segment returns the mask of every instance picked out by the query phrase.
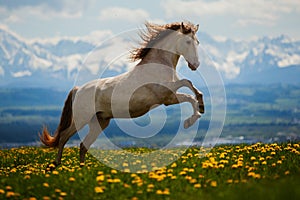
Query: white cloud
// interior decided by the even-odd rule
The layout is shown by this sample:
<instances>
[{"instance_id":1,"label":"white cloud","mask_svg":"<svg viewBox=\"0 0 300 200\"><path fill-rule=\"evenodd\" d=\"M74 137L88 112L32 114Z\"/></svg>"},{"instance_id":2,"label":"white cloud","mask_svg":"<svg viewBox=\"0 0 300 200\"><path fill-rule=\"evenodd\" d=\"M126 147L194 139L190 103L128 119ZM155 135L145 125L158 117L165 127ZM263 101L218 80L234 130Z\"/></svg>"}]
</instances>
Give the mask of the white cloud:
<instances>
[{"instance_id":1,"label":"white cloud","mask_svg":"<svg viewBox=\"0 0 300 200\"><path fill-rule=\"evenodd\" d=\"M280 18L282 14L293 12L300 12L300 1L288 0L284 1L264 0L266 1L258 0L238 0L240 1L232 0L217 0L213 1L201 0L192 1L174 0L166 0L162 2L162 6L164 9L168 18L174 17L179 15L199 17L207 16L212 17L230 16L236 18L236 25L246 26L250 24L266 25L275 25L275 22Z\"/></svg>"},{"instance_id":2,"label":"white cloud","mask_svg":"<svg viewBox=\"0 0 300 200\"><path fill-rule=\"evenodd\" d=\"M84 11L89 3L89 1L79 0L74 3L74 1L68 0L54 0L52 1L15 1L12 3L4 3L0 4L0 9L1 13L0 17L4 22L11 23L20 22L26 16L33 16L38 17L38 19L48 20L52 20L54 18L77 18L82 16Z\"/></svg>"},{"instance_id":3,"label":"white cloud","mask_svg":"<svg viewBox=\"0 0 300 200\"><path fill-rule=\"evenodd\" d=\"M13 77L18 78L26 76L31 76L32 73L30 71L26 70L25 71L21 71L13 73L12 74Z\"/></svg>"},{"instance_id":4,"label":"white cloud","mask_svg":"<svg viewBox=\"0 0 300 200\"><path fill-rule=\"evenodd\" d=\"M131 9L120 7L110 7L100 11L100 14L99 19L104 21L107 20L123 20L131 22L139 22L147 20L149 17L149 15L145 10L141 9Z\"/></svg>"}]
</instances>

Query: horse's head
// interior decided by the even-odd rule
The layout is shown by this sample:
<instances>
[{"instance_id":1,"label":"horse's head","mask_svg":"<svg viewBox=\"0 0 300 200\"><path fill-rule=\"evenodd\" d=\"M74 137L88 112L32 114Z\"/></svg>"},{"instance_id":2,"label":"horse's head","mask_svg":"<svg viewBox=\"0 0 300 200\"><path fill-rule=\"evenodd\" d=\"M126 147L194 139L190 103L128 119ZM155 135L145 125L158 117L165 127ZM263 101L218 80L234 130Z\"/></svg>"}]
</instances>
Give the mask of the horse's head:
<instances>
[{"instance_id":1,"label":"horse's head","mask_svg":"<svg viewBox=\"0 0 300 200\"><path fill-rule=\"evenodd\" d=\"M195 25L189 24L186 28L185 26L183 22L182 21L180 28L180 30L178 34L179 36L177 41L176 50L178 54L183 56L188 63L189 68L192 70L196 70L199 66L200 65L197 46L199 45L199 42L196 36L196 33L198 30L199 25Z\"/></svg>"}]
</instances>

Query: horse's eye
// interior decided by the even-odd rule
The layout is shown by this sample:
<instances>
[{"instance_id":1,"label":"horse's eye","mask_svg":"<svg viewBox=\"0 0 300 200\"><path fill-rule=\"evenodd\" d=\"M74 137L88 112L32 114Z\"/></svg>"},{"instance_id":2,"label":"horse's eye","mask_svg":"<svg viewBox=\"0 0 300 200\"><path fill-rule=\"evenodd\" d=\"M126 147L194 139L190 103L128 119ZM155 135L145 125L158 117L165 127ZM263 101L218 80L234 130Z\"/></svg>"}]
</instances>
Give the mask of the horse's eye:
<instances>
[{"instance_id":1,"label":"horse's eye","mask_svg":"<svg viewBox=\"0 0 300 200\"><path fill-rule=\"evenodd\" d=\"M188 44L191 44L191 41L189 40L185 42Z\"/></svg>"}]
</instances>

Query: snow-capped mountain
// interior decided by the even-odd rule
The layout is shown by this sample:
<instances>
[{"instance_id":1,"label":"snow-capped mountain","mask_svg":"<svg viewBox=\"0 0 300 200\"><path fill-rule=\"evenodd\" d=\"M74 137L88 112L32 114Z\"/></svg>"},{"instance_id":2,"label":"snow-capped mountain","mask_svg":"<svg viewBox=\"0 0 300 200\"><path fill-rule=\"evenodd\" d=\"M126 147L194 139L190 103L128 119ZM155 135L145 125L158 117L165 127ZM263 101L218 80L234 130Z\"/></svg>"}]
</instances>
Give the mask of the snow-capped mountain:
<instances>
[{"instance_id":1,"label":"snow-capped mountain","mask_svg":"<svg viewBox=\"0 0 300 200\"><path fill-rule=\"evenodd\" d=\"M128 51L135 44L133 39L118 37L107 39L111 33L103 31L98 40L87 37L78 38L62 38L52 41L27 40L10 31L6 30L0 29L0 86L23 87L51 87L68 88L77 83L81 83L93 78L97 78L105 71L106 74L100 77L114 75L128 70L134 63L127 62ZM211 59L213 64L219 71L224 79L227 83L235 82L242 83L254 82L259 83L281 82L298 83L300 79L297 77L300 71L300 41L295 41L284 35L274 38L268 37L247 41L238 41L230 39L216 39L204 33L199 33L198 37L200 41L201 46ZM80 77L77 76L80 69Z\"/></svg>"}]
</instances>

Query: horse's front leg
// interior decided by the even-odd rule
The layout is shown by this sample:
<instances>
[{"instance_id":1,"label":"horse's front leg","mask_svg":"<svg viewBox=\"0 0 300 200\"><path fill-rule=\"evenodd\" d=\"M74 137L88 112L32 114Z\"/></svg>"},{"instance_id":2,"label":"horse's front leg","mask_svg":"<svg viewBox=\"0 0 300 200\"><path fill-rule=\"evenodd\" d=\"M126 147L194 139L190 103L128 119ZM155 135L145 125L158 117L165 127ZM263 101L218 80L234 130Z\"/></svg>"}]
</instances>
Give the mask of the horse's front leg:
<instances>
[{"instance_id":1,"label":"horse's front leg","mask_svg":"<svg viewBox=\"0 0 300 200\"><path fill-rule=\"evenodd\" d=\"M194 93L199 104L198 103L199 107L198 110L199 108L200 113L204 113L205 111L204 105L203 96L202 92L201 92L193 85L191 81L186 79L182 79L182 80L177 81L171 86L175 89L172 91L177 91L178 89L182 87L186 87L190 89Z\"/></svg>"},{"instance_id":2,"label":"horse's front leg","mask_svg":"<svg viewBox=\"0 0 300 200\"><path fill-rule=\"evenodd\" d=\"M179 93L174 93L171 95L165 100L164 105L169 106L167 105L179 104L177 103L187 102L191 103L191 104L193 108L194 112L192 116L185 120L184 124L184 128L188 128L194 124L196 120L200 118L201 116L200 112L198 111L199 105L198 101L192 96L187 94Z\"/></svg>"}]
</instances>

